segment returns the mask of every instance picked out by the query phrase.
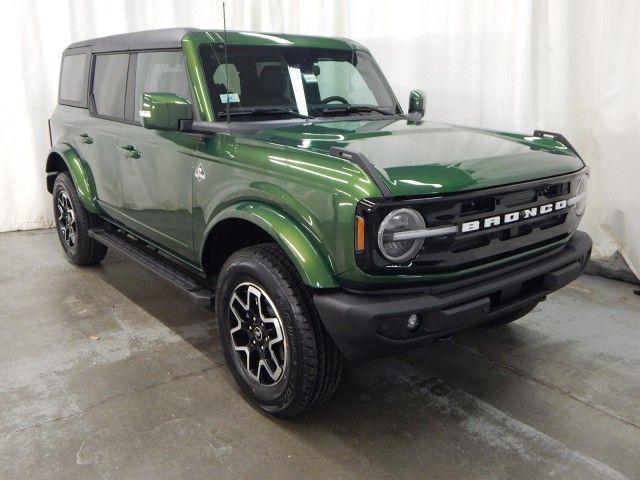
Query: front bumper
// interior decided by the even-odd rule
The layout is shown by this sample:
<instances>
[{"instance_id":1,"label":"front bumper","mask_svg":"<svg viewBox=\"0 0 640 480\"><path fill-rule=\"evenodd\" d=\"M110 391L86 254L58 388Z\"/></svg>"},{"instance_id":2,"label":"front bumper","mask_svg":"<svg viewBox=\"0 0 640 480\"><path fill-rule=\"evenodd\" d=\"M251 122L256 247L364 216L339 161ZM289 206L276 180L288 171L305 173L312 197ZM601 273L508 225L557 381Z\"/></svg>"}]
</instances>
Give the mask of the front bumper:
<instances>
[{"instance_id":1,"label":"front bumper","mask_svg":"<svg viewBox=\"0 0 640 480\"><path fill-rule=\"evenodd\" d=\"M423 344L449 335L454 332L498 318L533 302L543 300L546 295L568 284L582 273L591 254L592 241L586 233L576 231L570 240L558 250L529 261L503 268L473 279L441 285L433 285L412 291L354 293L343 290L324 293L319 291L314 294L314 303L327 330L344 355L351 360L380 356L402 349ZM418 314L421 319L420 327L413 333L406 328L407 317L412 314Z\"/></svg>"}]
</instances>

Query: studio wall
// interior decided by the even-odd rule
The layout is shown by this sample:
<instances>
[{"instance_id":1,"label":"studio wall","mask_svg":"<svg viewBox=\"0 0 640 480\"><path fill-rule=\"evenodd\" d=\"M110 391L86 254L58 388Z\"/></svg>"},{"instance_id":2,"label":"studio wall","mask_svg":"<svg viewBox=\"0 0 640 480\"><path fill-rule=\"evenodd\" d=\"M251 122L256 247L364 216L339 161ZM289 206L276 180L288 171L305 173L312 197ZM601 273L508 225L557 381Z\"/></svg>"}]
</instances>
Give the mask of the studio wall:
<instances>
[{"instance_id":1,"label":"studio wall","mask_svg":"<svg viewBox=\"0 0 640 480\"><path fill-rule=\"evenodd\" d=\"M640 174L640 54L640 2L632 0L487 0L483 1L449 0L426 1L308 0L295 1L227 0L227 27L233 29L350 37L368 45L404 106L412 87L427 91L427 116L429 120L525 132L539 128L562 132L576 146L592 170L589 204L583 226L595 239L594 258L607 258L619 251L637 276L640 272L640 201L637 184ZM181 26L222 29L222 1L209 0L31 0L0 3L0 31L4 38L0 132L0 232L52 226L51 198L45 189L44 168L48 147L47 119L56 103L60 53L71 42L87 38L137 30Z\"/></svg>"}]
</instances>

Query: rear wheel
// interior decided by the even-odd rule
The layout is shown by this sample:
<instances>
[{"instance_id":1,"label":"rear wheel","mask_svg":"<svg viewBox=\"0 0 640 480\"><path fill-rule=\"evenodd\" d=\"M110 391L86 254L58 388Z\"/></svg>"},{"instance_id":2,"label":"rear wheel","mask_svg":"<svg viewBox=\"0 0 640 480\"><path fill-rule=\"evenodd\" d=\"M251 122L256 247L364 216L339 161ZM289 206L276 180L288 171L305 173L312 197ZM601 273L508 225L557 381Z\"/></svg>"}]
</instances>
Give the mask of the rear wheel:
<instances>
[{"instance_id":1,"label":"rear wheel","mask_svg":"<svg viewBox=\"0 0 640 480\"><path fill-rule=\"evenodd\" d=\"M53 204L56 227L61 245L69 261L77 265L94 265L100 263L106 255L107 247L91 238L88 233L89 229L100 226L101 218L86 210L80 201L70 175L64 171L56 176L53 189Z\"/></svg>"},{"instance_id":2,"label":"rear wheel","mask_svg":"<svg viewBox=\"0 0 640 480\"><path fill-rule=\"evenodd\" d=\"M336 391L343 369L343 358L321 323L307 287L300 280L293 266L280 248L273 244L263 244L245 248L231 255L224 265L218 278L216 293L216 313L226 361L238 385L260 407L276 415L289 417L301 414L321 404Z\"/></svg>"},{"instance_id":3,"label":"rear wheel","mask_svg":"<svg viewBox=\"0 0 640 480\"><path fill-rule=\"evenodd\" d=\"M532 311L536 307L539 302L534 300L534 302L510 313L492 320L484 325L491 326L498 326L507 324L515 321L519 319Z\"/></svg>"}]
</instances>

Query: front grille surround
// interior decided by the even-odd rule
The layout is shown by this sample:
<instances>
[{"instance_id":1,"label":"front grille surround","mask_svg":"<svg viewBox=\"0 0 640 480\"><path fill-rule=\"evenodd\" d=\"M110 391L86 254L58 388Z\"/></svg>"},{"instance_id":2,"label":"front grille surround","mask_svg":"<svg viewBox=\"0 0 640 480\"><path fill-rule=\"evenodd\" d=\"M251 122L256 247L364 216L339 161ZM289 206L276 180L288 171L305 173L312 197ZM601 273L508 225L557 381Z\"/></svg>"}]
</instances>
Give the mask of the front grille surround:
<instances>
[{"instance_id":1,"label":"front grille surround","mask_svg":"<svg viewBox=\"0 0 640 480\"><path fill-rule=\"evenodd\" d=\"M392 264L382 256L374 242L381 220L395 208L412 207L423 215L428 228L455 224L459 226L464 222L483 219L487 217L521 210L569 198L576 194L579 179L586 173L586 168L570 174L516 184L461 193L422 197L383 199L367 199L359 202L355 213L365 218L367 227L367 249L356 253L356 261L359 269L372 274L419 274L455 272L568 239L577 228L580 220L573 207L499 226L490 229L464 233L428 238L419 254L409 264Z\"/></svg>"}]
</instances>

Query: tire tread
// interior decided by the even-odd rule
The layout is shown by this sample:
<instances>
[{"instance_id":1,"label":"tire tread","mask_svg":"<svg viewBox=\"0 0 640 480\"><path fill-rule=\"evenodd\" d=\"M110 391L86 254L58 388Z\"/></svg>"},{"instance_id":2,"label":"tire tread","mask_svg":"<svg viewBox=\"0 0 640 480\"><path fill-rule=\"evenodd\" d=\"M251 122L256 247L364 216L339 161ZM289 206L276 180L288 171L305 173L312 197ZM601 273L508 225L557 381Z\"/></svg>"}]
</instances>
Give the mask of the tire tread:
<instances>
[{"instance_id":1,"label":"tire tread","mask_svg":"<svg viewBox=\"0 0 640 480\"><path fill-rule=\"evenodd\" d=\"M98 216L88 211L81 202L78 196L75 186L71 177L67 172L61 172L56 177L53 190L54 194L54 214L55 216L56 194L57 190L62 189L67 192L73 205L76 218L77 234L76 247L77 255L73 256L67 255L67 258L73 263L80 266L86 266L99 264L106 256L108 248L88 235L89 229L101 227L102 219Z\"/></svg>"},{"instance_id":2,"label":"tire tread","mask_svg":"<svg viewBox=\"0 0 640 480\"><path fill-rule=\"evenodd\" d=\"M310 290L300 279L297 271L284 252L278 245L270 243L246 247L235 253L227 260L227 264L242 258L248 258L261 264L270 271L284 291L296 321L301 356L304 360L301 371L300 380L301 390L295 403L288 406L285 410L272 412L276 415L290 417L299 415L319 406L334 394L340 382L344 367L344 358L324 327L315 308ZM224 266L222 272L226 271Z\"/></svg>"}]
</instances>

